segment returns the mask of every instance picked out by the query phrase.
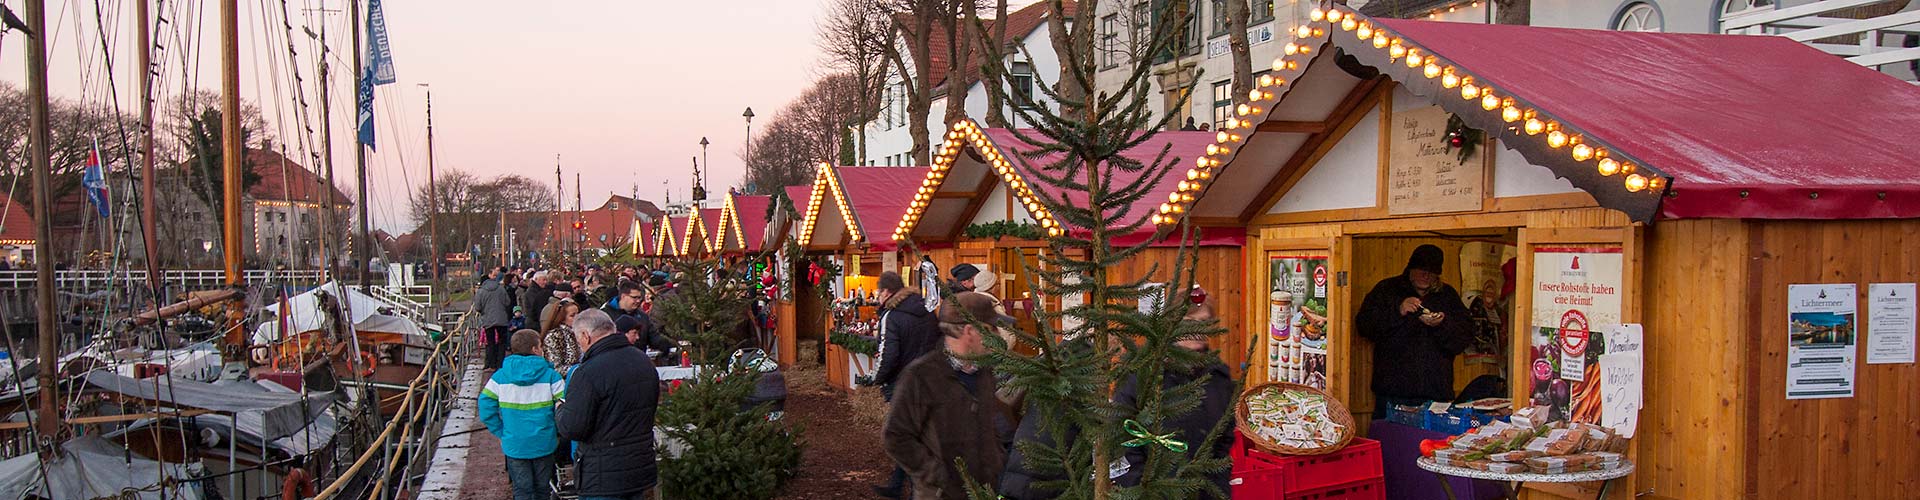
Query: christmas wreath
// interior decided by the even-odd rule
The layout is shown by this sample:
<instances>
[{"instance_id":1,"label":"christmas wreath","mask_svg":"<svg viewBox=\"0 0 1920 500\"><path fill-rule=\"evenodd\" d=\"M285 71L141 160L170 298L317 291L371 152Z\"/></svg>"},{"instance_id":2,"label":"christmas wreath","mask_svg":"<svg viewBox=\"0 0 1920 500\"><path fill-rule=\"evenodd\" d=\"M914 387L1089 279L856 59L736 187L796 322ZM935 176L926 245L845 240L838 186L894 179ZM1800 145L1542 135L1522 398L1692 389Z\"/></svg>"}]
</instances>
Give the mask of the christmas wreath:
<instances>
[{"instance_id":1,"label":"christmas wreath","mask_svg":"<svg viewBox=\"0 0 1920 500\"><path fill-rule=\"evenodd\" d=\"M1468 127L1458 115L1449 115L1445 136L1446 144L1449 150L1459 149L1456 153L1459 163L1464 164L1474 153L1478 145L1482 143L1484 131Z\"/></svg>"}]
</instances>

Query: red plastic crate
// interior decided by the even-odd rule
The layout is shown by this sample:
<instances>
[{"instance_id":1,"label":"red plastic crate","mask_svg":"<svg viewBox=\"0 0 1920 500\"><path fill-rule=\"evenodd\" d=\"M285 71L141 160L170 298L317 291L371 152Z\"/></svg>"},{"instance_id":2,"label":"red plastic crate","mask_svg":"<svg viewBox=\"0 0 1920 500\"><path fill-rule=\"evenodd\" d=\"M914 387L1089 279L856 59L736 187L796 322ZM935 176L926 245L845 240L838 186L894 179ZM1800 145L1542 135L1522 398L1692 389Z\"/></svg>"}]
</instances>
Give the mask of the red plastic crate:
<instances>
[{"instance_id":1,"label":"red plastic crate","mask_svg":"<svg viewBox=\"0 0 1920 500\"><path fill-rule=\"evenodd\" d=\"M1336 485L1308 491L1296 492L1289 492L1283 500L1386 500L1386 491L1384 478L1378 478L1373 479Z\"/></svg>"},{"instance_id":2,"label":"red plastic crate","mask_svg":"<svg viewBox=\"0 0 1920 500\"><path fill-rule=\"evenodd\" d=\"M1282 483L1284 473L1279 466L1265 461L1245 459L1240 453L1240 449L1236 445L1231 477L1229 484L1231 497L1236 500L1253 499L1284 500L1285 489Z\"/></svg>"},{"instance_id":3,"label":"red plastic crate","mask_svg":"<svg viewBox=\"0 0 1920 500\"><path fill-rule=\"evenodd\" d=\"M1250 441L1236 433L1236 441L1233 448L1236 476L1242 462L1257 462L1276 466L1279 477L1280 492L1290 495L1295 492L1310 492L1384 477L1382 452L1378 441L1355 436L1344 449L1329 454L1309 456L1283 456L1271 454L1255 448ZM1249 470L1259 470L1250 465Z\"/></svg>"}]
</instances>

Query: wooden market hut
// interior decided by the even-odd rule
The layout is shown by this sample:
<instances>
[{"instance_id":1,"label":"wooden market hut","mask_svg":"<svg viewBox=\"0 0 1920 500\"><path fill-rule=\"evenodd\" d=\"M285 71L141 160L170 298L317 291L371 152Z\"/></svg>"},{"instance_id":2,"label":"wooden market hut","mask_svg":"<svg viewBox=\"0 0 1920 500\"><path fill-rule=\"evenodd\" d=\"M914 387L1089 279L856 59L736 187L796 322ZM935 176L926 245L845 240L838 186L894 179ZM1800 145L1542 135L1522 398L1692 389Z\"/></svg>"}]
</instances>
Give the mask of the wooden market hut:
<instances>
[{"instance_id":1,"label":"wooden market hut","mask_svg":"<svg viewBox=\"0 0 1920 500\"><path fill-rule=\"evenodd\" d=\"M675 228L685 226L684 221L676 222L676 217L662 217L652 229L655 243L652 255L658 257L673 257L680 254L679 250L680 244L677 240L678 233Z\"/></svg>"},{"instance_id":2,"label":"wooden market hut","mask_svg":"<svg viewBox=\"0 0 1920 500\"><path fill-rule=\"evenodd\" d=\"M1037 195L1046 193L1057 199L1076 199L1052 186L1031 181L1026 169L1044 166L1057 158L1029 156L1038 148L1022 136L1038 139L1037 131L983 128L969 119L954 123L946 135L948 147L940 148L918 194L892 235L896 241L911 241L919 253L910 260L917 263L921 255L934 262L943 277L956 264L971 263L996 273L999 282L990 292L1003 300L1010 315L1031 327L1034 294L1028 287L1039 279L1027 275L1027 267L1036 267L1047 244L1044 238L1052 217ZM1207 230L1192 252L1197 259L1195 281L1210 293L1208 301L1228 331L1241 331L1243 232L1230 229ZM1153 162L1164 152L1168 161L1186 162L1204 155L1213 136L1212 132L1164 131L1121 154L1143 164ZM1113 279L1129 281L1153 274L1154 282L1170 281L1180 254L1180 241L1163 239L1125 264ZM1150 214L1186 179L1184 168L1174 168L1160 179L1142 179L1143 173L1116 172L1115 186L1153 181L1156 187L1129 208L1132 214ZM1244 336L1231 336L1218 349L1231 367L1238 371L1245 352ZM1116 239L1116 244L1132 244L1160 237L1150 225ZM1008 236L1011 231L1036 237ZM1058 308L1057 299L1045 305Z\"/></svg>"},{"instance_id":3,"label":"wooden market hut","mask_svg":"<svg viewBox=\"0 0 1920 500\"><path fill-rule=\"evenodd\" d=\"M775 357L784 366L790 366L798 360L799 324L822 324L825 306L806 278L805 262L800 255L790 255L789 245L797 246L798 228L805 215L811 194L811 185L782 187L778 197L768 201L773 205L762 240L761 248L775 253L775 269L780 273L782 289L776 302L776 342L779 347Z\"/></svg>"},{"instance_id":4,"label":"wooden market hut","mask_svg":"<svg viewBox=\"0 0 1920 500\"><path fill-rule=\"evenodd\" d=\"M1330 272L1300 282L1329 288L1325 377L1362 423L1373 418L1371 346L1354 335L1354 312L1373 283L1400 273L1413 247L1432 243L1448 251L1443 280L1465 291L1482 285L1486 264L1511 255L1516 268L1502 356L1515 402L1561 399L1540 388L1568 382L1559 369L1535 370L1535 364L1598 342L1618 324L1643 325L1640 411L1631 457L1639 467L1612 498L1911 498L1920 470L1920 399L1913 396L1920 369L1911 359L1858 364L1853 331L1816 340L1804 337L1789 316L1811 305L1866 312L1911 290L1920 269L1920 185L1915 176L1920 160L1920 89L1786 38L1580 30L1367 18L1340 7L1301 27L1231 126L1217 134L1216 151L1192 169L1204 184L1162 211L1204 225L1245 229L1249 288L1262 292L1292 287L1286 263L1318 258ZM1802 348L1822 348L1831 377L1790 379ZM1248 324L1266 325L1278 299L1256 292L1246 296ZM1791 300L1790 285L1830 284L1839 296L1819 301ZM1590 488L1529 488L1529 498L1594 495ZM1885 335L1913 341L1911 317ZM1498 372L1497 367L1456 373L1456 390L1469 374Z\"/></svg>"},{"instance_id":5,"label":"wooden market hut","mask_svg":"<svg viewBox=\"0 0 1920 500\"><path fill-rule=\"evenodd\" d=\"M888 235L887 229L896 227L930 169L926 167L880 167L836 166L822 162L817 170L804 217L798 230L797 241L808 251L831 252L831 258L842 267L842 276L835 297L866 296L874 293L878 277L883 271L898 270L898 246ZM847 353L838 346L829 344L825 346L828 381L839 387L851 389L856 377L869 374L874 361L866 356ZM825 339L833 327L831 315L817 325L800 325L798 333L803 336ZM862 319L869 319L875 312L867 305L856 313ZM815 327L822 330L816 333L809 329Z\"/></svg>"},{"instance_id":6,"label":"wooden market hut","mask_svg":"<svg viewBox=\"0 0 1920 500\"><path fill-rule=\"evenodd\" d=\"M714 234L722 209L699 208L690 210L688 216L680 222L682 230L678 247L678 255L696 258L707 258L716 254Z\"/></svg>"},{"instance_id":7,"label":"wooden market hut","mask_svg":"<svg viewBox=\"0 0 1920 500\"><path fill-rule=\"evenodd\" d=\"M768 195L729 195L718 217L718 226L714 233L713 249L725 255L740 256L757 254L762 251L769 222L768 217L768 208L772 202L772 197Z\"/></svg>"},{"instance_id":8,"label":"wooden market hut","mask_svg":"<svg viewBox=\"0 0 1920 500\"><path fill-rule=\"evenodd\" d=\"M639 257L647 255L650 236L646 227L646 223L637 218L632 222L627 241L626 249L631 257Z\"/></svg>"}]
</instances>

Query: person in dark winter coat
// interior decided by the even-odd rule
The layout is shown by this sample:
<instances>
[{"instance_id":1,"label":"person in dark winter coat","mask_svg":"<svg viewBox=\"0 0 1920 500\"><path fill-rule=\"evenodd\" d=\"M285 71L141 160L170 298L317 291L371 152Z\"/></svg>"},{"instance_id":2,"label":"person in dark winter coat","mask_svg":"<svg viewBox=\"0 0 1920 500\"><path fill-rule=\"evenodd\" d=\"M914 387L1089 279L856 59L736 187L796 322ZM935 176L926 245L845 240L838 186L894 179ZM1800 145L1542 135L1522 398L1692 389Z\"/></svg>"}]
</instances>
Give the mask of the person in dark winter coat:
<instances>
[{"instance_id":1,"label":"person in dark winter coat","mask_svg":"<svg viewBox=\"0 0 1920 500\"><path fill-rule=\"evenodd\" d=\"M538 325L540 321L540 315L553 297L555 282L547 271L536 272L520 295L518 303L531 324Z\"/></svg>"},{"instance_id":2,"label":"person in dark winter coat","mask_svg":"<svg viewBox=\"0 0 1920 500\"><path fill-rule=\"evenodd\" d=\"M1159 383L1163 392L1201 380L1204 395L1199 407L1184 414L1165 417L1162 429L1177 432L1176 439L1188 444L1190 457L1208 451L1215 458L1227 458L1231 448L1231 422L1224 428L1221 436L1215 439L1211 450L1203 450L1201 446L1215 427L1228 417L1237 398L1236 384L1225 364L1214 355L1202 366L1184 370L1170 367ZM1139 403L1139 382L1136 377L1130 377L1115 391L1114 402L1124 416L1135 414ZM1146 451L1145 446L1124 448L1129 471L1116 481L1123 486L1137 485L1145 467ZM1207 474L1207 480L1220 490L1220 496L1206 490L1194 498L1228 498L1231 494L1230 486L1231 470L1224 468ZM1180 337L1174 347L1204 353L1211 353L1207 336L1197 334ZM1205 322L1214 319L1210 309L1203 305L1194 308L1186 317L1187 321Z\"/></svg>"},{"instance_id":3,"label":"person in dark winter coat","mask_svg":"<svg viewBox=\"0 0 1920 500\"><path fill-rule=\"evenodd\" d=\"M994 324L1008 321L993 310L991 299L978 293L962 293L943 303L939 315L945 349L931 352L905 367L899 378L893 400L884 425L884 445L890 457L906 471L911 481L914 500L965 499L967 479L985 485L996 485L1006 457L995 423L995 416L1005 411L995 394L996 380L992 368L976 362L986 351L983 328L976 323ZM955 460L965 464L965 477Z\"/></svg>"},{"instance_id":4,"label":"person in dark winter coat","mask_svg":"<svg viewBox=\"0 0 1920 500\"><path fill-rule=\"evenodd\" d=\"M1453 359L1465 350L1472 342L1473 324L1460 296L1454 288L1440 281L1445 255L1439 248L1432 245L1422 245L1414 250L1402 275L1382 280L1365 296L1355 322L1358 333L1373 343L1373 370L1371 387L1377 397L1376 417L1384 415L1390 404L1418 404L1428 401L1449 401L1453 399Z\"/></svg>"},{"instance_id":5,"label":"person in dark winter coat","mask_svg":"<svg viewBox=\"0 0 1920 500\"><path fill-rule=\"evenodd\" d=\"M949 293L954 294L975 291L977 288L973 280L981 272L979 268L971 264L960 264L952 267L949 273L953 280L949 284Z\"/></svg>"},{"instance_id":6,"label":"person in dark winter coat","mask_svg":"<svg viewBox=\"0 0 1920 500\"><path fill-rule=\"evenodd\" d=\"M651 491L657 484L656 454L653 430L659 395L659 374L642 352L617 331L611 318L599 310L587 310L576 316L573 327L584 338L581 344L590 346L569 378L565 399L556 408L556 427L560 438L578 442L578 456L575 467L581 499L649 499Z\"/></svg>"},{"instance_id":7,"label":"person in dark winter coat","mask_svg":"<svg viewBox=\"0 0 1920 500\"><path fill-rule=\"evenodd\" d=\"M512 317L510 300L500 280L490 279L484 281L472 299L473 308L478 312L484 339L486 343L484 366L489 369L498 369L505 357L509 341L508 334Z\"/></svg>"},{"instance_id":8,"label":"person in dark winter coat","mask_svg":"<svg viewBox=\"0 0 1920 500\"><path fill-rule=\"evenodd\" d=\"M1020 442L1031 442L1043 446L1056 446L1060 443L1069 443L1077 439L1080 430L1076 426L1068 425L1061 439L1055 440L1045 428L1049 423L1038 402L1026 399L1023 393L1014 398L1013 404L1022 409L1002 474L998 492L1001 496L1010 500L1038 500L1056 498L1062 493L1056 489L1041 486L1037 483L1066 480L1065 475L1041 473L1037 464L1030 463L1020 447ZM1059 349L1084 350L1092 348L1091 337L1083 336L1057 344Z\"/></svg>"},{"instance_id":9,"label":"person in dark winter coat","mask_svg":"<svg viewBox=\"0 0 1920 500\"><path fill-rule=\"evenodd\" d=\"M940 338L937 318L927 308L925 299L916 288L907 287L899 273L889 271L882 274L876 284L881 296L879 359L871 385L879 385L884 398L891 402L895 384L903 368L909 363L925 355ZM887 483L874 489L876 493L886 497L897 498L905 483L905 470L896 465Z\"/></svg>"}]
</instances>

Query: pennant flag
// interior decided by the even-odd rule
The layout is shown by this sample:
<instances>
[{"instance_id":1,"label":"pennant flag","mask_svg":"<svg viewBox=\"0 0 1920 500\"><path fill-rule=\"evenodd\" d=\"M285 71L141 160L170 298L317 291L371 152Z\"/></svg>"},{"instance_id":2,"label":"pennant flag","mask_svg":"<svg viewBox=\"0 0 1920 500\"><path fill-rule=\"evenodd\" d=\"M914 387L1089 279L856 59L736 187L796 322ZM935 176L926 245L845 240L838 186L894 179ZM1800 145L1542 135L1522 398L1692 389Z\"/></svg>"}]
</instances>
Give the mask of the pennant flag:
<instances>
[{"instance_id":1,"label":"pennant flag","mask_svg":"<svg viewBox=\"0 0 1920 500\"><path fill-rule=\"evenodd\" d=\"M104 179L104 173L98 153L97 142L91 151L83 168L83 176L82 183L89 201L95 208L100 217L105 218L110 217L109 208L109 197L108 186Z\"/></svg>"},{"instance_id":2,"label":"pennant flag","mask_svg":"<svg viewBox=\"0 0 1920 500\"><path fill-rule=\"evenodd\" d=\"M374 87L394 83L396 78L389 41L389 35L384 22L384 16L379 0L369 0L366 28L369 38L366 45L361 76L357 83L358 119L358 142L375 151L374 110Z\"/></svg>"}]
</instances>

